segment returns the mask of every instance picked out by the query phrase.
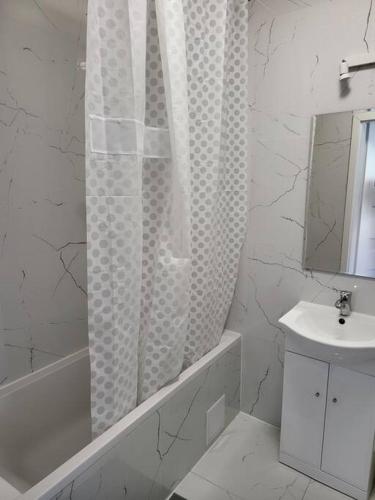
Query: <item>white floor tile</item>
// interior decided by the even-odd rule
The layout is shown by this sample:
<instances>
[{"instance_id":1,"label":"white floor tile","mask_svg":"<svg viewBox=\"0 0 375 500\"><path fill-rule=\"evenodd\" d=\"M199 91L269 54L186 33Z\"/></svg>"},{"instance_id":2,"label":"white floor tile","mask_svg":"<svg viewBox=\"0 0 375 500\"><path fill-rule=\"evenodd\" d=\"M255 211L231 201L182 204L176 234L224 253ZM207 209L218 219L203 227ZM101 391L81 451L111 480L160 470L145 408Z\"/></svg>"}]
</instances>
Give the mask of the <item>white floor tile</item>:
<instances>
[{"instance_id":1,"label":"white floor tile","mask_svg":"<svg viewBox=\"0 0 375 500\"><path fill-rule=\"evenodd\" d=\"M279 429L241 412L196 465L193 470L179 485L176 492L190 500L287 500L348 500L347 496L329 488L278 462L279 444Z\"/></svg>"},{"instance_id":2,"label":"white floor tile","mask_svg":"<svg viewBox=\"0 0 375 500\"><path fill-rule=\"evenodd\" d=\"M342 500L346 499L351 500L346 496L341 493L313 480L310 480L310 484L308 488L305 496L302 500Z\"/></svg>"},{"instance_id":3,"label":"white floor tile","mask_svg":"<svg viewBox=\"0 0 375 500\"><path fill-rule=\"evenodd\" d=\"M244 500L237 496L224 489L223 489L192 472L188 474L175 490L180 495L189 500Z\"/></svg>"},{"instance_id":4,"label":"white floor tile","mask_svg":"<svg viewBox=\"0 0 375 500\"><path fill-rule=\"evenodd\" d=\"M242 413L235 420L224 432L193 469L193 471L212 482L246 499L263 500L274 500L281 497L285 500L294 500L303 497L309 483L308 478L288 467L278 464L278 453L279 429L247 415Z\"/></svg>"}]
</instances>

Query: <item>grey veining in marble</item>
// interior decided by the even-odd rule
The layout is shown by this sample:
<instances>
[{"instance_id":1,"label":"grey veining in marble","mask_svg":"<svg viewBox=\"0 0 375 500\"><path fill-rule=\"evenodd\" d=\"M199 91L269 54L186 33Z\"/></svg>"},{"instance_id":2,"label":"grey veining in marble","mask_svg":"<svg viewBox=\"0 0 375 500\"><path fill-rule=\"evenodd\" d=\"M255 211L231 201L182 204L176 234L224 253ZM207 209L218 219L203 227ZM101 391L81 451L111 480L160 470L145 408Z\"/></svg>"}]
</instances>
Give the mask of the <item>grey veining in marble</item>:
<instances>
[{"instance_id":1,"label":"grey veining in marble","mask_svg":"<svg viewBox=\"0 0 375 500\"><path fill-rule=\"evenodd\" d=\"M86 0L3 0L0 4L0 384L16 379L87 345L86 264L84 189L84 72L78 69L78 62L85 59Z\"/></svg>"},{"instance_id":2,"label":"grey veining in marble","mask_svg":"<svg viewBox=\"0 0 375 500\"><path fill-rule=\"evenodd\" d=\"M239 397L241 348L239 340L236 345L209 366L200 374L193 379L182 389L103 456L91 467L56 495L50 500L121 500L125 498L132 500L164 500L206 450L206 411L222 394L226 394L226 415L228 424L239 412Z\"/></svg>"},{"instance_id":3,"label":"grey veining in marble","mask_svg":"<svg viewBox=\"0 0 375 500\"><path fill-rule=\"evenodd\" d=\"M322 500L349 500L349 497L329 488L278 462L279 440L279 429L246 414L240 413L184 479L177 487L175 491L188 499L195 500Z\"/></svg>"},{"instance_id":4,"label":"grey veining in marble","mask_svg":"<svg viewBox=\"0 0 375 500\"><path fill-rule=\"evenodd\" d=\"M293 2L270 0L257 0L249 4L250 59L249 64L249 150L249 168L250 176L248 237L243 249L238 283L227 327L243 333L243 360L242 409L277 426L280 422L283 364L284 332L276 320L302 299L332 305L340 288L354 291L353 305L355 310L372 313L375 296L375 284L372 280L324 273L308 272L302 269L303 236L311 117L316 114L366 108L374 105L375 70L359 71L347 86L339 83L339 61L347 55L364 53L375 49L375 12L371 0L337 0L317 2ZM277 9L282 3L309 4L291 11Z\"/></svg>"},{"instance_id":5,"label":"grey veining in marble","mask_svg":"<svg viewBox=\"0 0 375 500\"><path fill-rule=\"evenodd\" d=\"M310 7L310 8L320 4L329 2L332 0L249 0L249 2L252 6L265 11L269 14L275 15L285 14L292 11L303 8Z\"/></svg>"}]
</instances>

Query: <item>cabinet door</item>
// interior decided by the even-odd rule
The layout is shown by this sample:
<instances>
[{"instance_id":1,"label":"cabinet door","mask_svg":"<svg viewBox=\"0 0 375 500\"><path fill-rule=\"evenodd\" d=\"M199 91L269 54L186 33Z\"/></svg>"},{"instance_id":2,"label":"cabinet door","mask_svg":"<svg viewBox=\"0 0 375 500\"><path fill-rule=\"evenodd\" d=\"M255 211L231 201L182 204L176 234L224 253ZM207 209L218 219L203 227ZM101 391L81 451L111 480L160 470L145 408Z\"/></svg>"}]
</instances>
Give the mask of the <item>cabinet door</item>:
<instances>
[{"instance_id":1,"label":"cabinet door","mask_svg":"<svg viewBox=\"0 0 375 500\"><path fill-rule=\"evenodd\" d=\"M318 468L320 467L324 424L328 371L328 364L314 359L292 353L286 351L285 358L283 393L282 418L280 451Z\"/></svg>"},{"instance_id":2,"label":"cabinet door","mask_svg":"<svg viewBox=\"0 0 375 500\"><path fill-rule=\"evenodd\" d=\"M322 460L322 470L366 491L368 486L369 472L373 451L374 433L375 395L375 378L340 367L331 365L330 369L327 402L326 416Z\"/></svg>"}]
</instances>

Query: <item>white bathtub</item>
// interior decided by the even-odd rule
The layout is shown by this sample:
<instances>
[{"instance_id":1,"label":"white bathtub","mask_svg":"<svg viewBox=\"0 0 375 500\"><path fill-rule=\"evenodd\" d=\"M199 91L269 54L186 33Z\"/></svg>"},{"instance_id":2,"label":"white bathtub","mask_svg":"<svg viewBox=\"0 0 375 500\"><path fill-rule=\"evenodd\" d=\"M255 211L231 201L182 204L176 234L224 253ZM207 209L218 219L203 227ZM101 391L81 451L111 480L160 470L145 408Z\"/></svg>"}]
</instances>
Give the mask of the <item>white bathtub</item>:
<instances>
[{"instance_id":1,"label":"white bathtub","mask_svg":"<svg viewBox=\"0 0 375 500\"><path fill-rule=\"evenodd\" d=\"M84 447L91 441L90 418L90 373L88 349L85 348L29 375L21 378L0 389L0 475L2 480L0 484L0 499L12 498L29 489Z\"/></svg>"},{"instance_id":2,"label":"white bathtub","mask_svg":"<svg viewBox=\"0 0 375 500\"><path fill-rule=\"evenodd\" d=\"M225 331L220 344L196 363L181 374L178 379L161 390L139 406L96 439L91 442L90 423L90 373L88 349L83 349L12 383L0 389L0 500L42 500L49 499L94 464L137 426L221 357L240 342L240 335L234 332Z\"/></svg>"}]
</instances>

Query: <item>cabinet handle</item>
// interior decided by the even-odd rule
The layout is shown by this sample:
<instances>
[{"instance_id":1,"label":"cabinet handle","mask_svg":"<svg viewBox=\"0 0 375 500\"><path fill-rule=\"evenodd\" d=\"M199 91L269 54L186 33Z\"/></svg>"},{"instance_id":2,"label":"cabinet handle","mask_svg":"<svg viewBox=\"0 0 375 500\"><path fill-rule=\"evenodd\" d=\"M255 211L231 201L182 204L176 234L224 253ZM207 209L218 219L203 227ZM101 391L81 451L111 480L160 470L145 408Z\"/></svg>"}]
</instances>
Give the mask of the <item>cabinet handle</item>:
<instances>
[{"instance_id":1,"label":"cabinet handle","mask_svg":"<svg viewBox=\"0 0 375 500\"><path fill-rule=\"evenodd\" d=\"M320 397L320 392L316 392L315 395L315 397L318 397L316 398Z\"/></svg>"},{"instance_id":2,"label":"cabinet handle","mask_svg":"<svg viewBox=\"0 0 375 500\"><path fill-rule=\"evenodd\" d=\"M333 403L337 403L338 401L338 400L335 396L332 400Z\"/></svg>"}]
</instances>

